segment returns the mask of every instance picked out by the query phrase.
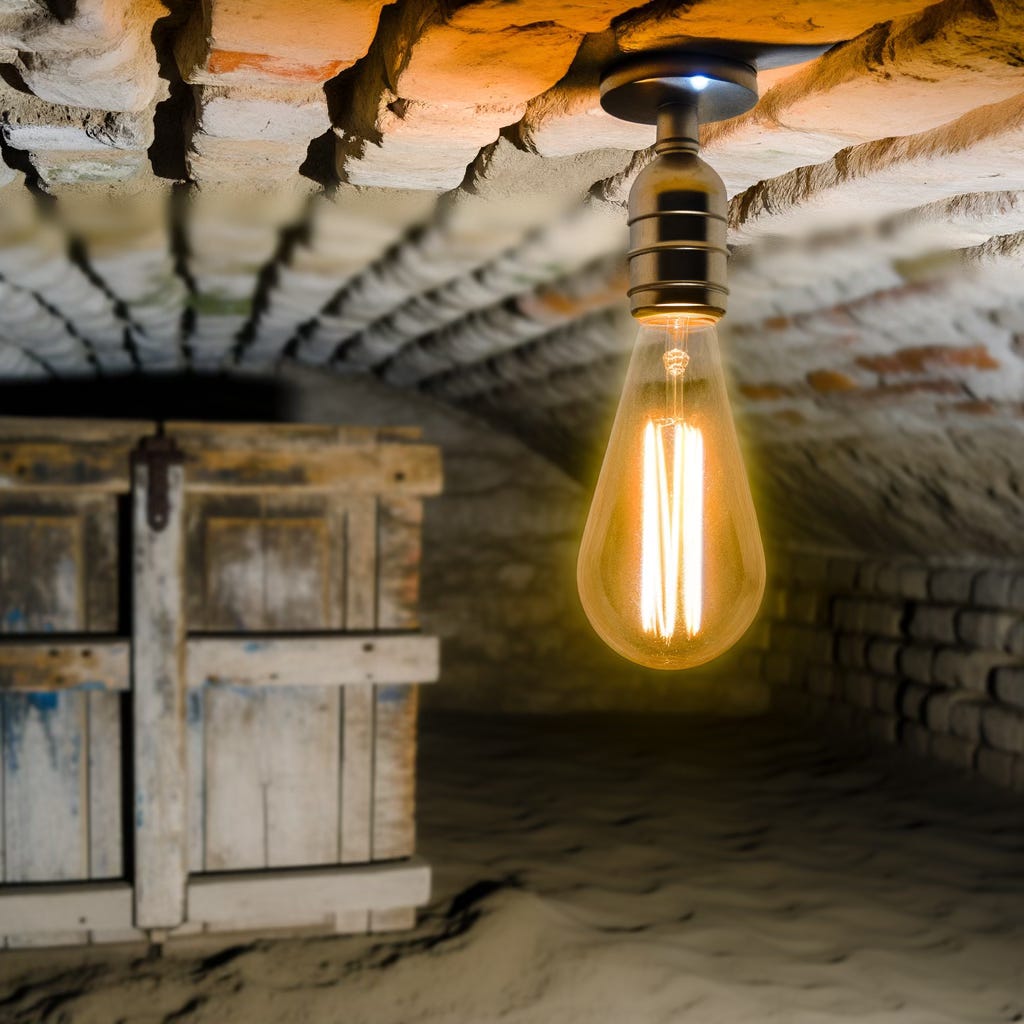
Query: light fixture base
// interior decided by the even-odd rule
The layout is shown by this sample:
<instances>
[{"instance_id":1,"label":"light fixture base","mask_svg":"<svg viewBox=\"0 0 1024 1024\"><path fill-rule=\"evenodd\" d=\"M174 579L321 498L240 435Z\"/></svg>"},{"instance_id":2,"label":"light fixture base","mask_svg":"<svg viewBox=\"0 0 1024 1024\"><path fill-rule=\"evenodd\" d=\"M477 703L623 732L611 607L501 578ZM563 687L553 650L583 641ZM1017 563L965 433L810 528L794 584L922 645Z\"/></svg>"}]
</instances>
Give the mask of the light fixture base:
<instances>
[{"instance_id":1,"label":"light fixture base","mask_svg":"<svg viewBox=\"0 0 1024 1024\"><path fill-rule=\"evenodd\" d=\"M672 105L696 105L699 122L706 123L735 117L752 108L758 100L757 75L759 70L791 65L818 57L828 49L829 45L787 46L703 39L666 50L646 51L623 56L606 70L600 82L600 102L606 111L619 119L640 124L657 124L659 108Z\"/></svg>"}]
</instances>

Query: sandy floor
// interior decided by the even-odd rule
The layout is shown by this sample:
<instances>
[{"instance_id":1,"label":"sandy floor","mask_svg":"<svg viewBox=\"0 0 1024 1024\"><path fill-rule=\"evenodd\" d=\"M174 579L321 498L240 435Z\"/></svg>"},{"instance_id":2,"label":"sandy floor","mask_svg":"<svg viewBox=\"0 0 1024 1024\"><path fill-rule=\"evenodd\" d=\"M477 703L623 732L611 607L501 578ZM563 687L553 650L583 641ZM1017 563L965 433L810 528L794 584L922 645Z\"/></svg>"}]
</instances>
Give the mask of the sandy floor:
<instances>
[{"instance_id":1,"label":"sandy floor","mask_svg":"<svg viewBox=\"0 0 1024 1024\"><path fill-rule=\"evenodd\" d=\"M837 750L829 739L797 737L769 721L729 723L666 719L496 720L447 718L426 723L422 759L422 851L436 864L436 898L416 932L392 939L311 938L181 944L154 960L131 948L11 953L0 957L0 1020L5 1024L152 1022L355 1024L653 1024L657 1022L956 1022L1024 1020L1024 805L1016 798L895 754Z\"/></svg>"}]
</instances>

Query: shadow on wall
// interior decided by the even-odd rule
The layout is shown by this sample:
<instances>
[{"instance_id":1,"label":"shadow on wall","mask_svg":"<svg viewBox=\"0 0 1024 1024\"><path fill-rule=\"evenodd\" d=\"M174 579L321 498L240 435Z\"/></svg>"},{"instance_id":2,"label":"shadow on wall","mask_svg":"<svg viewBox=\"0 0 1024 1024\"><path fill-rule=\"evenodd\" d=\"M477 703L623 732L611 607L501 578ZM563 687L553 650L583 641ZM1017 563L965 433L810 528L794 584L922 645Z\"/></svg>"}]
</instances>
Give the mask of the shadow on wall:
<instances>
[{"instance_id":1,"label":"shadow on wall","mask_svg":"<svg viewBox=\"0 0 1024 1024\"><path fill-rule=\"evenodd\" d=\"M409 391L396 391L369 377L344 377L290 367L274 377L150 377L0 386L0 408L4 415L274 422L286 421L421 426L426 440L442 447L445 470L445 494L425 504L422 628L443 638L442 683L423 692L427 707L538 712L581 710L673 710L749 714L765 709L768 690L762 682L738 676L734 660L723 659L707 673L661 673L639 669L610 652L592 632L579 606L575 585L575 557L590 494L579 483L519 441L467 415Z\"/></svg>"}]
</instances>

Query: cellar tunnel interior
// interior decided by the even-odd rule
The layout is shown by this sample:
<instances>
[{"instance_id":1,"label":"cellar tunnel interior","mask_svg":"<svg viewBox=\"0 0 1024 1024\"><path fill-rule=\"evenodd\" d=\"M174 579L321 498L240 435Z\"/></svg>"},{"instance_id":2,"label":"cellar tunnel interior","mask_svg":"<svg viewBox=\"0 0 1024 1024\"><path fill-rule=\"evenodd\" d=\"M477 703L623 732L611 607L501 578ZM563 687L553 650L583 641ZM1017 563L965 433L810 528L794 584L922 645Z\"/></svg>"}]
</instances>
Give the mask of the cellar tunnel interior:
<instances>
[{"instance_id":1,"label":"cellar tunnel interior","mask_svg":"<svg viewBox=\"0 0 1024 1024\"><path fill-rule=\"evenodd\" d=\"M0 18L0 1019L11 1024L278 1021L462 1024L690 1020L944 1024L1024 1020L1020 967L1024 824L1024 11L1012 0L738 3L367 0L1 1ZM640 386L637 297L709 281L645 281L628 199L656 176L655 127L612 116L609 70L708 57L717 60L683 87L701 115L699 147L721 207L681 249L718 252L708 262L725 390L716 393L717 350L672 318L654 387ZM735 614L743 635L694 667L662 669ZM713 118L723 80L751 91L749 109ZM583 542L590 507L616 510ZM646 409L651 396L671 396L671 415ZM628 660L632 633L650 656Z\"/></svg>"}]
</instances>

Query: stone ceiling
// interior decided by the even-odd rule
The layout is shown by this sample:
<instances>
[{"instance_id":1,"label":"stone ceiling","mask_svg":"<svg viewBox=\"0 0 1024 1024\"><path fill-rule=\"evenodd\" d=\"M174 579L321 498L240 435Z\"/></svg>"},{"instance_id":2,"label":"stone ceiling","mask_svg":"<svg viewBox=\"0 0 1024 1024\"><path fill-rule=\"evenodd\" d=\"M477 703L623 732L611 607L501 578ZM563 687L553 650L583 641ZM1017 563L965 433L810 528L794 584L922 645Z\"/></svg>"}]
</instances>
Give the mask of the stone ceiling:
<instances>
[{"instance_id":1,"label":"stone ceiling","mask_svg":"<svg viewBox=\"0 0 1024 1024\"><path fill-rule=\"evenodd\" d=\"M1024 5L1004 0L899 1L786 0L773 6L732 0L573 3L332 0L0 0L0 378L273 369L286 359L346 373L365 372L484 415L585 476L603 441L633 331L624 303L624 197L648 157L652 130L615 122L597 104L597 75L614 54L704 37L835 46L814 62L762 75L760 104L746 116L704 129L705 156L724 177L731 197L732 299L725 334L737 408L767 529L818 543L938 555L1024 556L1024 40Z\"/></svg>"}]
</instances>

